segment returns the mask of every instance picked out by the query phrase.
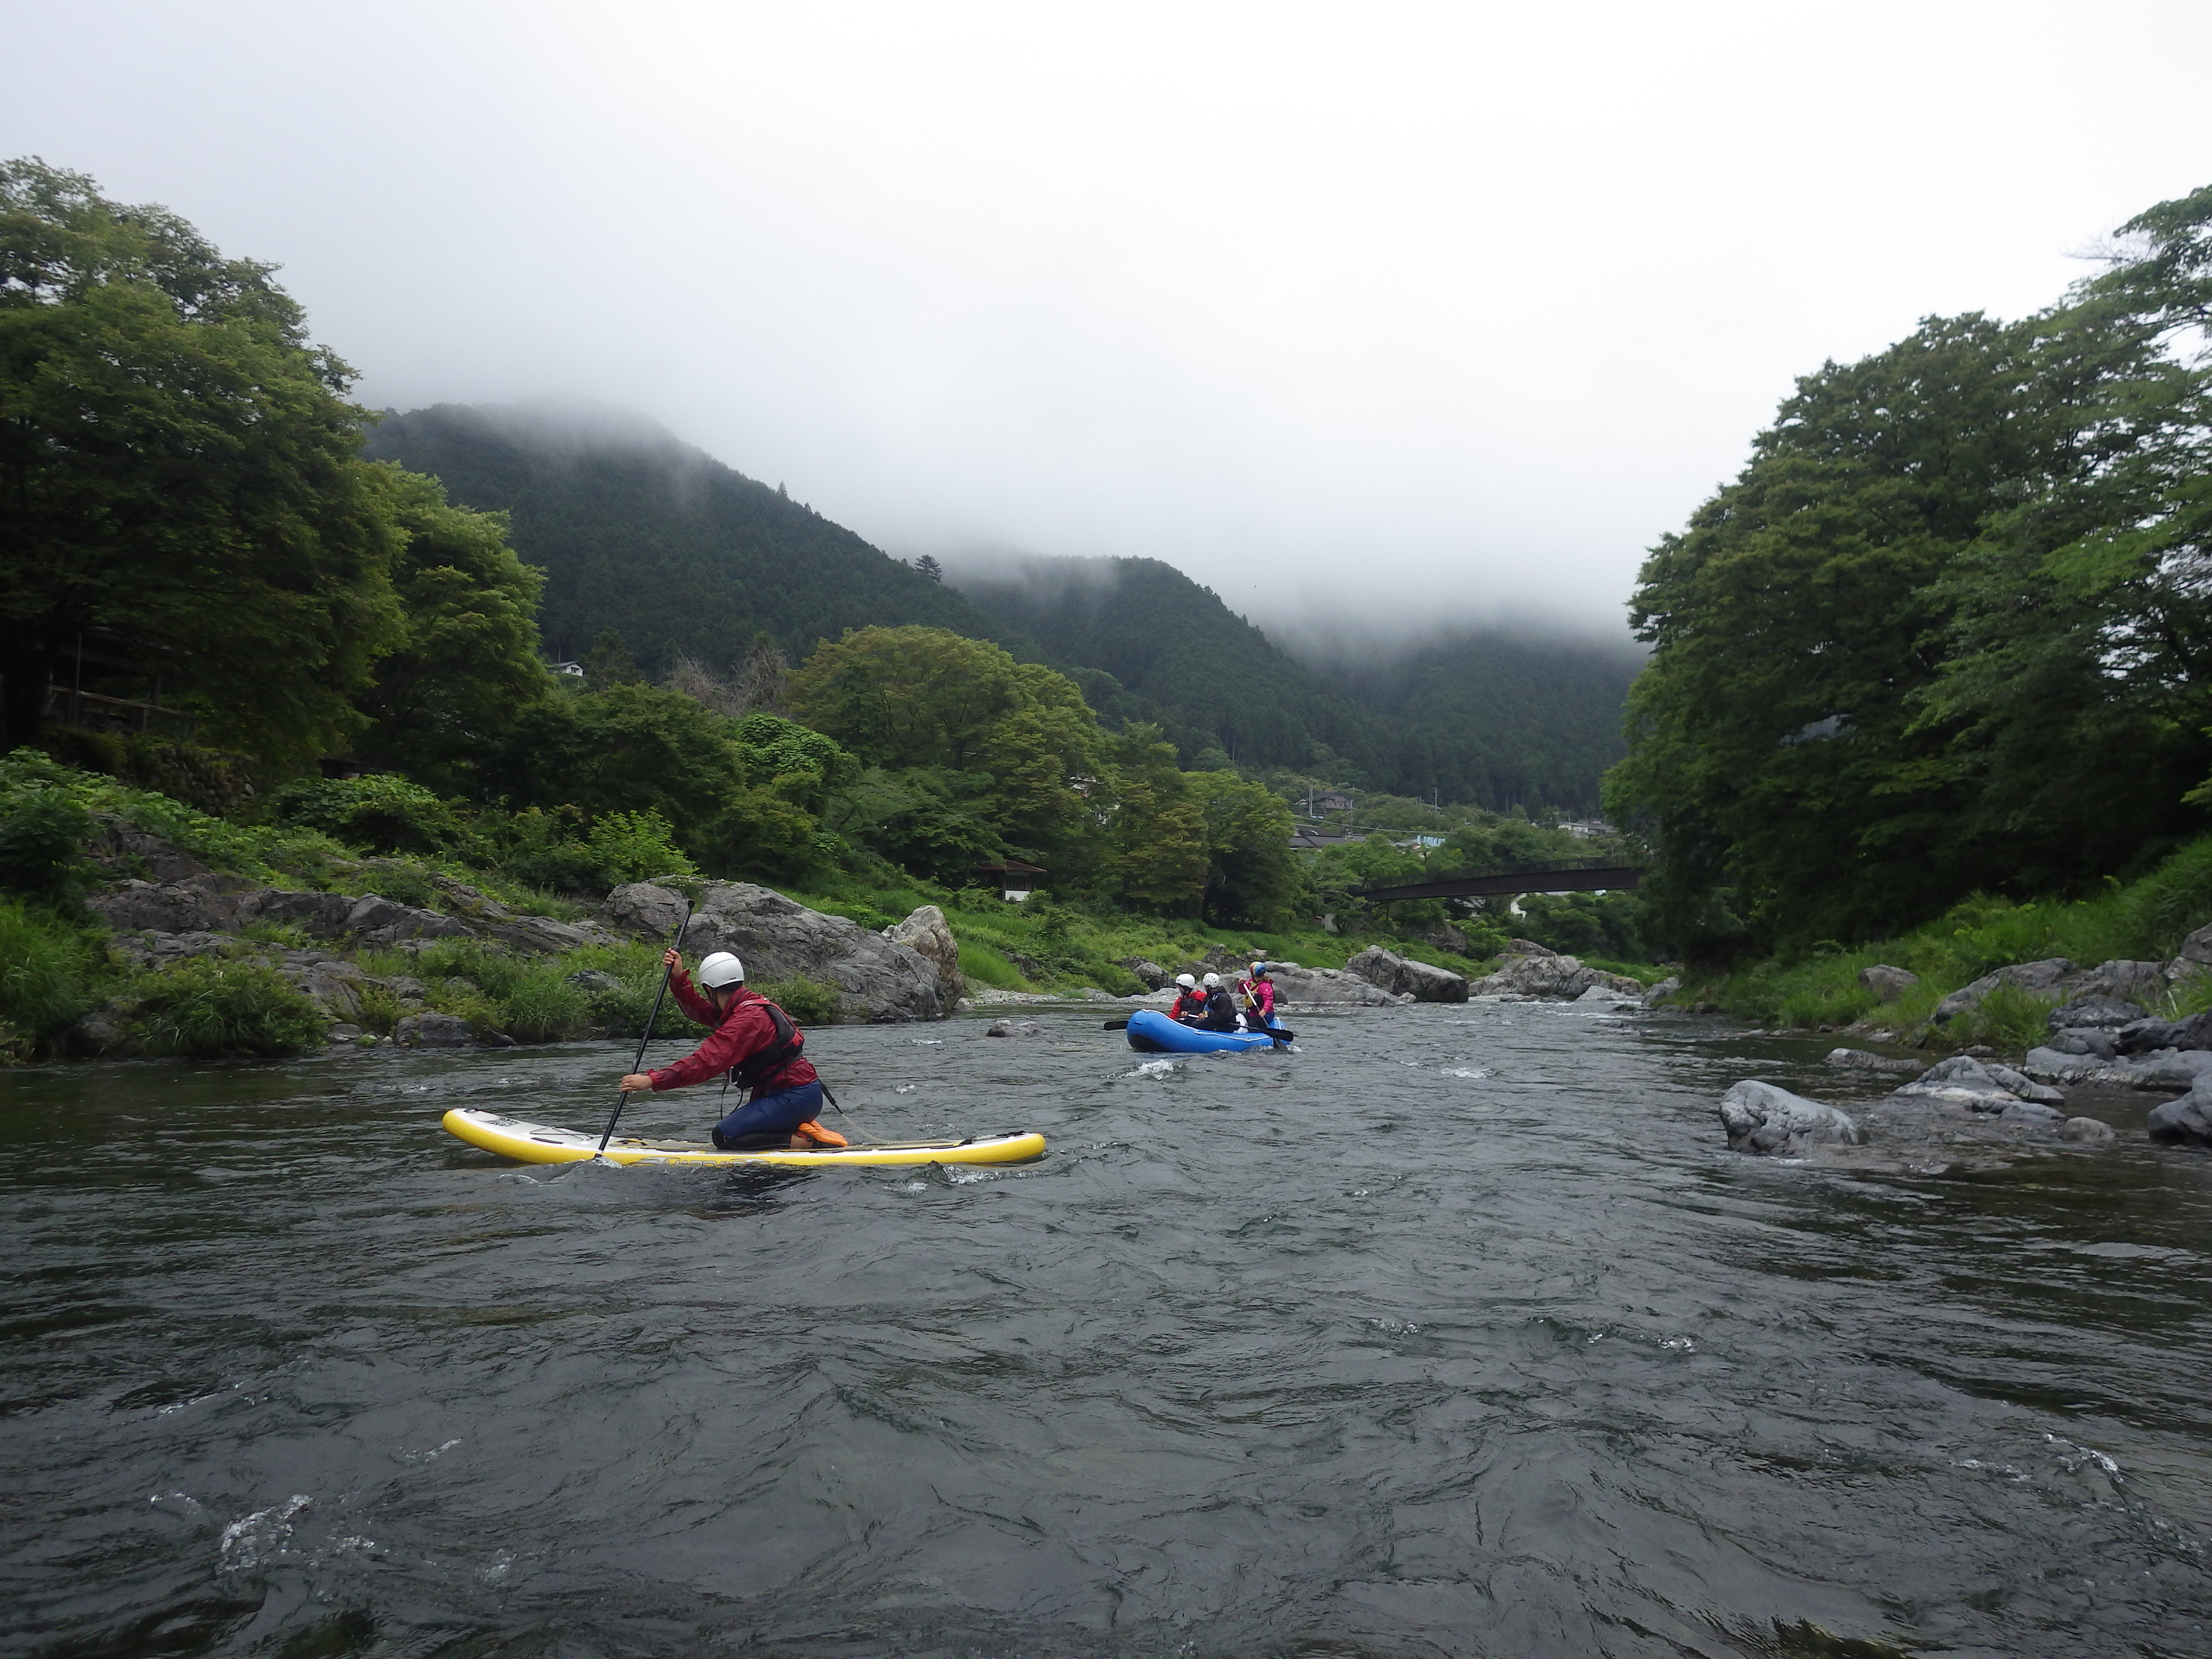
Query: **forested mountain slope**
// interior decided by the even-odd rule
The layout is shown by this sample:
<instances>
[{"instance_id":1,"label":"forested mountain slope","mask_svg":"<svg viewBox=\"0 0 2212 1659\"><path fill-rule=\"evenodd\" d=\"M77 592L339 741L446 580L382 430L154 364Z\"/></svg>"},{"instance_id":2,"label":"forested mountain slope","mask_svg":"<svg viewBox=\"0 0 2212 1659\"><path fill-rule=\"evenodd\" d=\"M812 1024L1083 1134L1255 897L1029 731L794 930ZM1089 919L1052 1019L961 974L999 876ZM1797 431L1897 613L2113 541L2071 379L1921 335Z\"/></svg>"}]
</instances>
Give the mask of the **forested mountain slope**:
<instances>
[{"instance_id":1,"label":"forested mountain slope","mask_svg":"<svg viewBox=\"0 0 2212 1659\"><path fill-rule=\"evenodd\" d=\"M1093 695L1096 707L1161 721L1191 759L1210 742L1243 765L1288 767L1388 791L1502 809L1519 805L1595 811L1601 774L1625 752L1620 733L1622 703L1643 659L1634 643L1528 636L1500 629L1472 630L1418 646L1307 641L1286 653L1201 586L1160 562L1138 558L1068 559L1030 556L951 563L949 577L1006 628L1032 639L1055 659L1109 672L1121 692Z\"/></svg>"},{"instance_id":2,"label":"forested mountain slope","mask_svg":"<svg viewBox=\"0 0 2212 1659\"><path fill-rule=\"evenodd\" d=\"M1226 763L1287 767L1335 776L1348 767L1365 775L1388 766L1389 737L1352 702L1290 658L1210 591L1157 559L1027 556L949 565L947 576L1006 629L1031 639L1055 661L1092 671L1092 678L1075 675L1102 715L1158 720L1177 744L1186 764Z\"/></svg>"},{"instance_id":3,"label":"forested mountain slope","mask_svg":"<svg viewBox=\"0 0 2212 1659\"><path fill-rule=\"evenodd\" d=\"M743 653L755 634L768 634L795 659L852 627L918 623L996 639L993 622L963 598L770 486L751 480L638 416L443 404L385 418L369 434L368 453L441 478L453 498L471 507L509 512L515 549L549 575L538 617L547 651L557 657L582 657L602 629L616 629L647 672L661 672L679 652L718 666Z\"/></svg>"},{"instance_id":4,"label":"forested mountain slope","mask_svg":"<svg viewBox=\"0 0 2212 1659\"><path fill-rule=\"evenodd\" d=\"M1379 720L1389 732L1398 792L1504 809L1517 804L1595 812L1600 804L1598 780L1626 751L1621 724L1625 698L1645 658L1632 641L1520 635L1499 628L1451 635L1399 651L1366 651L1356 655L1315 656L1304 643L1293 647Z\"/></svg>"}]
</instances>

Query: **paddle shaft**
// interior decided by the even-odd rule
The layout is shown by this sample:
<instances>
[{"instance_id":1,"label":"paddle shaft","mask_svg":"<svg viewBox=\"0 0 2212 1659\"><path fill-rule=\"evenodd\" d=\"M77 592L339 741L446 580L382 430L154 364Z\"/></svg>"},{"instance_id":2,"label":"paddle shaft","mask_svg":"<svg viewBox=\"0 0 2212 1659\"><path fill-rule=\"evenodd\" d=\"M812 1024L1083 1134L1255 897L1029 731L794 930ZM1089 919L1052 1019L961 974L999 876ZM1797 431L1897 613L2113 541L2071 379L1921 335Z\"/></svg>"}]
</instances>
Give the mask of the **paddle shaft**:
<instances>
[{"instance_id":1,"label":"paddle shaft","mask_svg":"<svg viewBox=\"0 0 2212 1659\"><path fill-rule=\"evenodd\" d=\"M631 1070L634 1074L641 1066L672 975L672 965L664 965L664 975L635 1054ZM629 1097L629 1091L620 1092L598 1147L599 1153L604 1153ZM690 914L691 904L687 897L683 913L668 948L672 950L678 948Z\"/></svg>"}]
</instances>

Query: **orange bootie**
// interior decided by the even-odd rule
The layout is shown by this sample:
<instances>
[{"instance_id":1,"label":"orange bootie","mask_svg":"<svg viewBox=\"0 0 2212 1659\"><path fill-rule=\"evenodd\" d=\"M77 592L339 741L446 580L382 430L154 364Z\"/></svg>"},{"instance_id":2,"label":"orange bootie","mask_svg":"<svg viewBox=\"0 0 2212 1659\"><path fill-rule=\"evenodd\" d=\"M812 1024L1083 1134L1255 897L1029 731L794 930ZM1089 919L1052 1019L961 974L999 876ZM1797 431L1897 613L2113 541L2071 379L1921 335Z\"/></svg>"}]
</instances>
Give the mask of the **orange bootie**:
<instances>
[{"instance_id":1,"label":"orange bootie","mask_svg":"<svg viewBox=\"0 0 2212 1659\"><path fill-rule=\"evenodd\" d=\"M843 1136L825 1127L817 1121L809 1121L798 1126L794 1133L794 1145L801 1138L823 1147L847 1147L849 1144Z\"/></svg>"}]
</instances>

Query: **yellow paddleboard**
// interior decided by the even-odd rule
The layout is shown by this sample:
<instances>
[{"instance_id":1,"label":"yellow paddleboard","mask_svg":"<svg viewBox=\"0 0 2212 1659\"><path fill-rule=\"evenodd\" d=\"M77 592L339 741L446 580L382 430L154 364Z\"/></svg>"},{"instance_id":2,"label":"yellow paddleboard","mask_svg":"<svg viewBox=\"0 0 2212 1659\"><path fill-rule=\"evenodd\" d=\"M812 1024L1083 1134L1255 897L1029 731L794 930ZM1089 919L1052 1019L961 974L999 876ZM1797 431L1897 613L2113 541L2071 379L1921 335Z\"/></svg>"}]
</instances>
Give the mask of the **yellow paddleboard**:
<instances>
[{"instance_id":1,"label":"yellow paddleboard","mask_svg":"<svg viewBox=\"0 0 2212 1659\"><path fill-rule=\"evenodd\" d=\"M702 1166L766 1166L796 1169L839 1165L878 1166L937 1164L998 1164L1030 1161L1044 1155L1047 1142L1040 1133L1027 1132L940 1140L888 1143L816 1150L771 1149L747 1152L721 1152L705 1143L615 1138L603 1156L617 1164ZM446 1112L442 1127L459 1139L495 1153L529 1163L552 1164L586 1161L599 1155L598 1136L464 1108Z\"/></svg>"}]
</instances>

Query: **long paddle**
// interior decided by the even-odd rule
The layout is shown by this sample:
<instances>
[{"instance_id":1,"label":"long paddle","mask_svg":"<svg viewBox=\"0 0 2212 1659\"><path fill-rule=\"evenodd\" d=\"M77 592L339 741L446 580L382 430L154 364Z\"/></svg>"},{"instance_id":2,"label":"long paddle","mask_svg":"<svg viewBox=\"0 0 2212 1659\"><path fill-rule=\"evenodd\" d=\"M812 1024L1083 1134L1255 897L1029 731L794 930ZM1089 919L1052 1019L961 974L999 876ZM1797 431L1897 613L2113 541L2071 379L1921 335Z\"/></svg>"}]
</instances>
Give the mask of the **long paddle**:
<instances>
[{"instance_id":1,"label":"long paddle","mask_svg":"<svg viewBox=\"0 0 2212 1659\"><path fill-rule=\"evenodd\" d=\"M672 966L665 964L663 977L630 1070L633 1074L640 1069L672 975ZM598 1153L604 1154L629 1097L629 1091L619 1093L599 1146ZM691 910L691 902L686 897L683 913L668 948L673 950L679 947Z\"/></svg>"}]
</instances>

